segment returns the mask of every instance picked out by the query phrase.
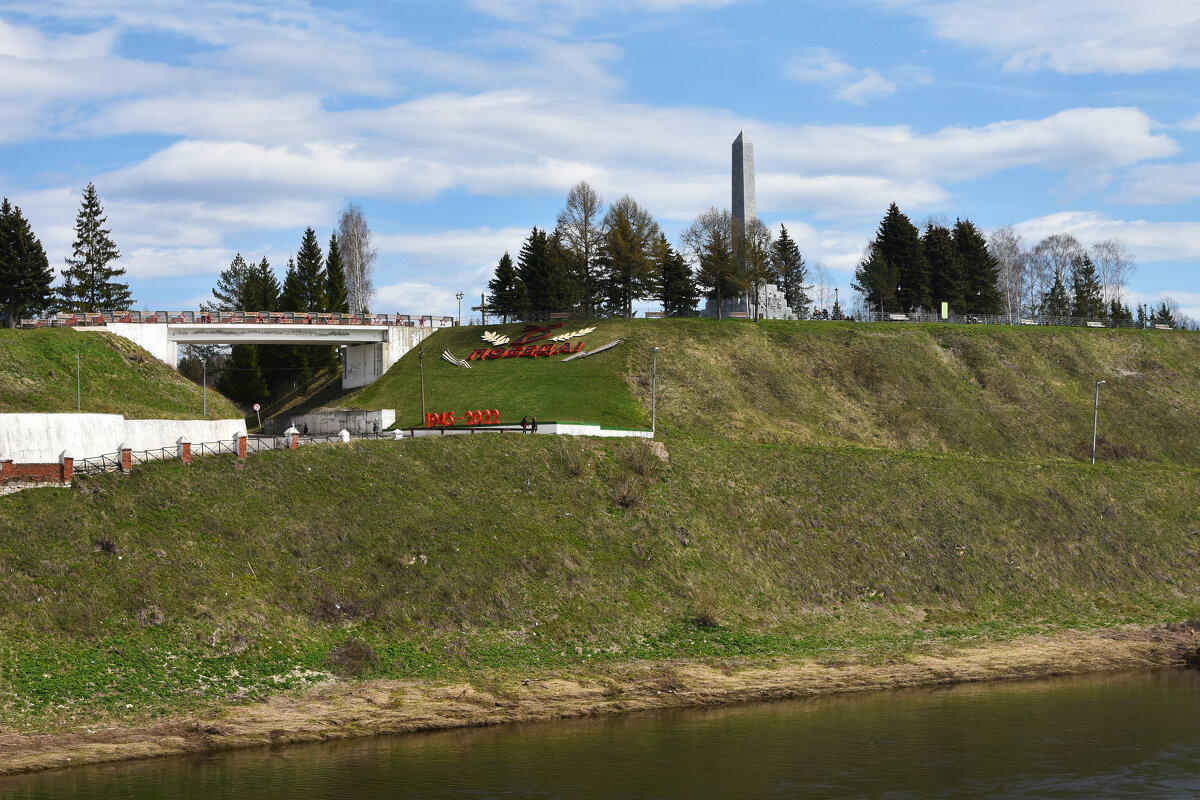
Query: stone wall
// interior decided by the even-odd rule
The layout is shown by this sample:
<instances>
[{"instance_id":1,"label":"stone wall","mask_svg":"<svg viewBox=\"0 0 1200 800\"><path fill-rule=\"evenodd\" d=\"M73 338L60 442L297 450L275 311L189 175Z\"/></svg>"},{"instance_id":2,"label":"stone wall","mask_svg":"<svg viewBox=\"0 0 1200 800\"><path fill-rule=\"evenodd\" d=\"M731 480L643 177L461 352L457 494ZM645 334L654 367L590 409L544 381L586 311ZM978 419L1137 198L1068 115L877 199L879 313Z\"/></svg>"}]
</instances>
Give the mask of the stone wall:
<instances>
[{"instance_id":1,"label":"stone wall","mask_svg":"<svg viewBox=\"0 0 1200 800\"><path fill-rule=\"evenodd\" d=\"M239 419L199 420L126 420L122 415L76 413L54 414L26 413L0 413L0 458L13 460L19 463L55 463L63 451L69 451L78 458L87 458L116 452L120 444L127 444L136 451L175 446L181 436L198 443L232 439L236 433L246 434L245 422Z\"/></svg>"}]
</instances>

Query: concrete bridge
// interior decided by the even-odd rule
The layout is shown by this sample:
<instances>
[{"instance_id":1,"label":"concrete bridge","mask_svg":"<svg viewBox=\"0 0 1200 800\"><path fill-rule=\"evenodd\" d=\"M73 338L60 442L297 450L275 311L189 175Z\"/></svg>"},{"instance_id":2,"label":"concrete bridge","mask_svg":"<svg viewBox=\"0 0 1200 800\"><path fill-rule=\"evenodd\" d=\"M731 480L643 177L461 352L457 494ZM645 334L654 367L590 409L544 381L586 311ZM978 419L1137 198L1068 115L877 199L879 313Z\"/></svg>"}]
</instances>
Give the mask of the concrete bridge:
<instances>
[{"instance_id":1,"label":"concrete bridge","mask_svg":"<svg viewBox=\"0 0 1200 800\"><path fill-rule=\"evenodd\" d=\"M218 345L250 344L279 345L327 345L340 347L342 355L342 387L348 389L364 386L379 378L401 357L436 329L453 325L453 318L440 316L321 314L316 313L194 312L118 312L111 314L61 315L51 320L31 323L104 330L131 340L162 361L177 368L179 346L191 344Z\"/></svg>"}]
</instances>

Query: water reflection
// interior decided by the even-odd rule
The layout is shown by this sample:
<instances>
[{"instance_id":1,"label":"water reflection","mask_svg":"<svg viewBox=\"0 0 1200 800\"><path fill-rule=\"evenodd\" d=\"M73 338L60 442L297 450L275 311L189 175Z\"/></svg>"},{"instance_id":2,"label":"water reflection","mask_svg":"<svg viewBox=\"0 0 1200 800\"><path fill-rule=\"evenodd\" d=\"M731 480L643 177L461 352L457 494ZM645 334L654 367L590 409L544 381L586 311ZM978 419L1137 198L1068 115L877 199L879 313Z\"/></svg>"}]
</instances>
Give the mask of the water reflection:
<instances>
[{"instance_id":1,"label":"water reflection","mask_svg":"<svg viewBox=\"0 0 1200 800\"><path fill-rule=\"evenodd\" d=\"M1171 798L1200 795L1200 671L1159 671L997 685L974 685L705 710L682 711L292 747L69 770L0 782L0 796L23 800L47 798L237 798L241 800L355 798L844 798Z\"/></svg>"}]
</instances>

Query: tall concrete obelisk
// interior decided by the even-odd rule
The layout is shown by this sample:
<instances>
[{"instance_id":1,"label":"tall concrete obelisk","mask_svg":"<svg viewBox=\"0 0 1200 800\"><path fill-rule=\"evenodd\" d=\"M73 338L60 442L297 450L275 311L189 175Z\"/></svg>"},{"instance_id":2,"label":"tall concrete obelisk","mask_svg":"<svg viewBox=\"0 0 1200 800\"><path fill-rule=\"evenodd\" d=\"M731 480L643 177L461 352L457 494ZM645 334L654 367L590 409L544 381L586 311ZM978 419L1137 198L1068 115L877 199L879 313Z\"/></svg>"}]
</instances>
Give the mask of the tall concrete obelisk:
<instances>
[{"instance_id":1,"label":"tall concrete obelisk","mask_svg":"<svg viewBox=\"0 0 1200 800\"><path fill-rule=\"evenodd\" d=\"M753 143L740 131L732 146L732 215L736 225L736 236L740 236L746 229L746 222L756 217L756 203L754 157Z\"/></svg>"}]
</instances>

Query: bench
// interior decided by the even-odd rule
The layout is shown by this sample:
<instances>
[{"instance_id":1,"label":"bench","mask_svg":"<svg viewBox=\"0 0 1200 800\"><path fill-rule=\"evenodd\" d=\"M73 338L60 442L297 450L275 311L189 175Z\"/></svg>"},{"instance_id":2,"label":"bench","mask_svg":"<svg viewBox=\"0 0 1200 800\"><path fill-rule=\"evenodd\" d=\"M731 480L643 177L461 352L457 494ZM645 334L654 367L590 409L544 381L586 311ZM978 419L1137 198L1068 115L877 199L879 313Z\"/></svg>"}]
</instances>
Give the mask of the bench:
<instances>
[{"instance_id":1,"label":"bench","mask_svg":"<svg viewBox=\"0 0 1200 800\"><path fill-rule=\"evenodd\" d=\"M665 312L657 311L648 311L643 314L647 318L662 318L665 316Z\"/></svg>"},{"instance_id":2,"label":"bench","mask_svg":"<svg viewBox=\"0 0 1200 800\"><path fill-rule=\"evenodd\" d=\"M1103 323L1098 321L1089 320L1085 323L1087 327L1096 328L1103 328L1107 326Z\"/></svg>"},{"instance_id":3,"label":"bench","mask_svg":"<svg viewBox=\"0 0 1200 800\"><path fill-rule=\"evenodd\" d=\"M746 312L734 311L736 312L729 312L725 315L729 318L744 319L749 318L749 314Z\"/></svg>"},{"instance_id":4,"label":"bench","mask_svg":"<svg viewBox=\"0 0 1200 800\"><path fill-rule=\"evenodd\" d=\"M1024 318L1020 318L1020 324L1025 325L1037 325L1038 323L1036 320Z\"/></svg>"},{"instance_id":5,"label":"bench","mask_svg":"<svg viewBox=\"0 0 1200 800\"><path fill-rule=\"evenodd\" d=\"M903 314L899 314L889 313L887 316L890 321L905 322L910 321L908 316Z\"/></svg>"},{"instance_id":6,"label":"bench","mask_svg":"<svg viewBox=\"0 0 1200 800\"><path fill-rule=\"evenodd\" d=\"M1155 329L1160 330L1173 330L1172 326L1163 324L1156 323L1154 326Z\"/></svg>"},{"instance_id":7,"label":"bench","mask_svg":"<svg viewBox=\"0 0 1200 800\"><path fill-rule=\"evenodd\" d=\"M558 319L562 320L569 319L571 315L570 312L555 312L548 315L549 319Z\"/></svg>"}]
</instances>

